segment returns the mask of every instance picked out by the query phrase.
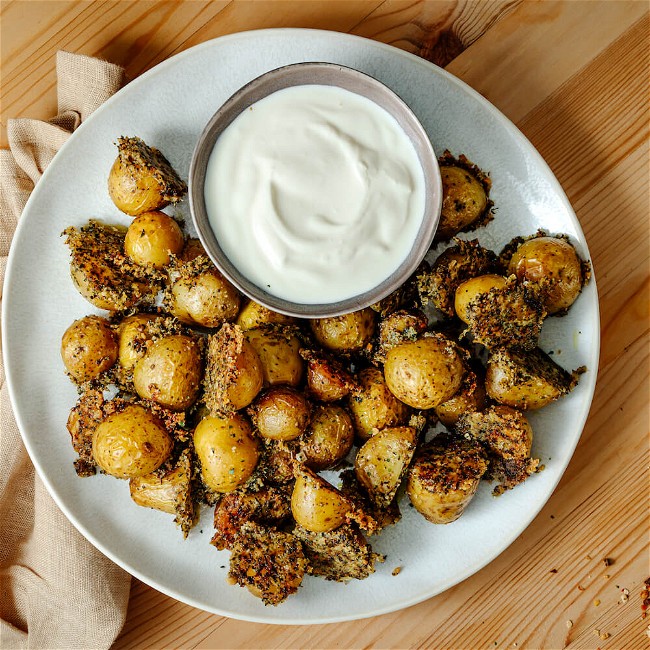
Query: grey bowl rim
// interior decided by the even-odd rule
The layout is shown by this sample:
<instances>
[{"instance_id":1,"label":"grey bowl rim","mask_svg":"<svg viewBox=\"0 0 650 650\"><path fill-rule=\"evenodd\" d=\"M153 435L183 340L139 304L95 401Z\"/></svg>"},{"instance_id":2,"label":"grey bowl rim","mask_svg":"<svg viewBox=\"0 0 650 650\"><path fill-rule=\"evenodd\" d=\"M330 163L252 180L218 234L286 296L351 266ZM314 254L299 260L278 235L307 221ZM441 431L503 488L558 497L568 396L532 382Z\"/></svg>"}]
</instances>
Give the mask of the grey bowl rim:
<instances>
[{"instance_id":1,"label":"grey bowl rim","mask_svg":"<svg viewBox=\"0 0 650 650\"><path fill-rule=\"evenodd\" d=\"M278 313L304 319L335 317L363 309L378 302L392 293L411 277L430 250L439 223L442 204L442 183L438 161L428 134L413 111L403 99L388 86L374 77L348 66L321 61L307 61L277 67L256 77L239 88L216 110L200 134L192 154L188 178L188 191L190 215L199 239L210 259L229 282L248 298ZM419 144L428 154L423 161L416 144L418 156L425 173L425 211L420 228L407 257L397 269L371 290L340 301L329 303L297 303L276 296L246 278L231 261L221 248L209 223L203 191L208 160L219 136L242 112L257 101L281 89L302 85L323 84L316 78L308 83L288 83L279 87L272 86L274 79L298 69L308 69L318 76L319 71L336 69L343 74L370 84L391 97L418 136ZM240 102L244 102L242 107L226 124L221 124L223 114ZM261 86L270 84L270 90L250 102L247 98ZM350 90L366 97L365 93ZM427 163L432 169L427 174ZM434 205L429 205L432 197Z\"/></svg>"}]
</instances>

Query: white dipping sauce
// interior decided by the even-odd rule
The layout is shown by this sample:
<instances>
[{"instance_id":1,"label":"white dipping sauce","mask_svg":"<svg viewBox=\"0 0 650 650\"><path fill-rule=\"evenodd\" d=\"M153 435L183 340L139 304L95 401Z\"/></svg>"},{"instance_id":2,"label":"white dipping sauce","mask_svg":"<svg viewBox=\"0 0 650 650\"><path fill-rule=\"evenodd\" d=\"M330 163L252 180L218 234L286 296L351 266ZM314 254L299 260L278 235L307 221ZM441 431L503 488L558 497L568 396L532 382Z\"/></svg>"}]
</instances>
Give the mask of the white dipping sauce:
<instances>
[{"instance_id":1,"label":"white dipping sauce","mask_svg":"<svg viewBox=\"0 0 650 650\"><path fill-rule=\"evenodd\" d=\"M331 303L350 298L376 287L399 267L410 251L423 218L425 203L424 174L413 144L394 118L371 100L341 88L321 85L303 85L280 90L260 100L236 118L219 137L208 162L205 183L205 201L210 224L227 258L253 283L280 298L303 304Z\"/></svg>"}]
</instances>

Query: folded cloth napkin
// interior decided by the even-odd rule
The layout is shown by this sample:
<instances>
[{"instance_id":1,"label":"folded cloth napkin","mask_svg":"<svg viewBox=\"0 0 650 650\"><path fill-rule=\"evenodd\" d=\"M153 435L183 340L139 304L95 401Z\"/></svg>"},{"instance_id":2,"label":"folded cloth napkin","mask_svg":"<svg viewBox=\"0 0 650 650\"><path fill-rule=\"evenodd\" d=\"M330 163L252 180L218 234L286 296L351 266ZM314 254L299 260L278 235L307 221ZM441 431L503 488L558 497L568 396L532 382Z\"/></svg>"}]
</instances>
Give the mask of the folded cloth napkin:
<instances>
[{"instance_id":1,"label":"folded cloth napkin","mask_svg":"<svg viewBox=\"0 0 650 650\"><path fill-rule=\"evenodd\" d=\"M129 593L130 577L83 538L57 507L34 470L23 444L13 415L5 380L3 365L0 360L0 618L0 648L79 649L109 648L124 624ZM59 51L56 62L59 115L48 122L26 119L9 120L7 129L10 150L0 150L0 287L3 281L9 245L19 217L33 187L58 150L80 123L123 85L124 73L121 67L86 56Z\"/></svg>"}]
</instances>

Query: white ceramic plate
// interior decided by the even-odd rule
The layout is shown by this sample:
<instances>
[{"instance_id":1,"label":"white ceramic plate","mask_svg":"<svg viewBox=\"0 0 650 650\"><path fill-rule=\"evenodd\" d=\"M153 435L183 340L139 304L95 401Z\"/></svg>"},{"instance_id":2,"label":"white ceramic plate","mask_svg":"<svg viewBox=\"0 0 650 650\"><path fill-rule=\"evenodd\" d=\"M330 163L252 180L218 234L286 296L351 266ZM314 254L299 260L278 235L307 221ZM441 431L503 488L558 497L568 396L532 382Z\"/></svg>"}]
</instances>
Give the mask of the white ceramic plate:
<instances>
[{"instance_id":1,"label":"white ceramic plate","mask_svg":"<svg viewBox=\"0 0 650 650\"><path fill-rule=\"evenodd\" d=\"M469 87L428 62L385 45L344 34L306 30L269 30L237 34L211 41L175 56L133 81L98 110L63 147L32 194L14 238L4 287L3 346L10 392L19 425L32 460L54 498L75 526L99 549L138 578L173 597L211 612L253 621L300 624L340 621L380 614L409 606L439 593L475 573L508 547L539 512L558 482L579 439L593 395L599 351L598 301L593 279L565 318L550 318L544 326L542 345L566 369L586 365L589 369L572 395L530 416L535 433L534 451L547 469L498 499L491 497L491 486L485 483L462 518L449 526L431 526L410 507L403 506L403 520L373 541L373 547L388 558L369 579L344 585L307 577L299 593L278 607L267 607L243 589L225 584L229 556L208 544L212 531L211 512L207 512L185 542L168 515L134 505L129 496L128 483L104 476L78 479L73 468L74 453L64 424L77 393L64 374L59 349L61 335L73 320L96 310L74 290L69 276L68 253L59 233L68 225L82 225L91 217L129 223L113 206L106 191L107 175L117 152L113 144L120 135L137 135L161 149L185 179L196 139L213 112L240 86L272 68L300 61L326 61L343 64L370 74L391 87L410 105L431 137L435 151L463 152L492 175L496 217L492 224L476 233L482 244L498 250L515 235L533 233L539 227L568 234L583 256L588 257L584 234L560 186L536 150L506 118ZM398 577L390 574L397 565L403 567Z\"/></svg>"}]
</instances>

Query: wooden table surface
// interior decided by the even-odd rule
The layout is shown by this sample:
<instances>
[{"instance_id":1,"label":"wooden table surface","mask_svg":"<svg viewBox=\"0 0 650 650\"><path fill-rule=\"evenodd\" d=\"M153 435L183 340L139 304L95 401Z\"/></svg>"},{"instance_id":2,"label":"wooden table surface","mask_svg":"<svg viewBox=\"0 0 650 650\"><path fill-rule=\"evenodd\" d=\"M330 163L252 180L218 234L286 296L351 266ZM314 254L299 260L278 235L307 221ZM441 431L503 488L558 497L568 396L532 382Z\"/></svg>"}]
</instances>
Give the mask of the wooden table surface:
<instances>
[{"instance_id":1,"label":"wooden table surface","mask_svg":"<svg viewBox=\"0 0 650 650\"><path fill-rule=\"evenodd\" d=\"M98 56L125 66L130 79L171 55L205 40L241 30L286 26L318 28L348 32L389 43L427 58L469 83L509 117L537 147L563 186L586 233L598 282L601 314L602 344L598 383L590 416L577 450L560 485L536 519L509 549L483 570L444 593L409 609L367 620L333 625L293 627L246 623L205 613L164 595L134 579L126 624L114 648L354 648L361 647L647 649L649 617L642 621L640 591L648 574L648 346L649 198L648 149L649 14L647 1L477 1L432 0L144 2L2 1L2 146L6 146L6 118L21 116L48 118L56 112L54 58L58 48ZM629 589L629 601L622 600L622 589Z\"/></svg>"}]
</instances>

